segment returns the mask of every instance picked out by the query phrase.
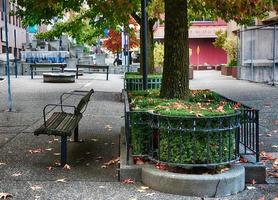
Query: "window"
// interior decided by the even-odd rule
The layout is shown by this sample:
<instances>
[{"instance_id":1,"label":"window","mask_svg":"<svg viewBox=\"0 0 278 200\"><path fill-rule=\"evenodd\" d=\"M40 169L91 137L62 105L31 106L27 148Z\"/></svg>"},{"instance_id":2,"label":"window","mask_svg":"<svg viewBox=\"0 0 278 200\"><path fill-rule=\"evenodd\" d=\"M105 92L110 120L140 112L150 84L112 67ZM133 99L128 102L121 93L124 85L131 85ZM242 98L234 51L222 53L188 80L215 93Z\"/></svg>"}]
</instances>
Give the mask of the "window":
<instances>
[{"instance_id":1,"label":"window","mask_svg":"<svg viewBox=\"0 0 278 200\"><path fill-rule=\"evenodd\" d=\"M199 17L201 18L196 18L192 21L193 23L196 22L213 22L213 19L204 17Z\"/></svg>"}]
</instances>

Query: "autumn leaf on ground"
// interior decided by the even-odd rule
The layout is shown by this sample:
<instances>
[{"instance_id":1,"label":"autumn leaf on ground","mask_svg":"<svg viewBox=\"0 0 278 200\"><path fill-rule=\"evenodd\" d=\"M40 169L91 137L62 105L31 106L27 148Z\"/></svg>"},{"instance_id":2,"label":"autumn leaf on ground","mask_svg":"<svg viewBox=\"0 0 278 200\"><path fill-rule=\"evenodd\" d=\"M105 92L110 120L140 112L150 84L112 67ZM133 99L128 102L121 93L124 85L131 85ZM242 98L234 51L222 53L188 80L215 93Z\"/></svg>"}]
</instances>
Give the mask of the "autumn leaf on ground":
<instances>
[{"instance_id":1,"label":"autumn leaf on ground","mask_svg":"<svg viewBox=\"0 0 278 200\"><path fill-rule=\"evenodd\" d=\"M54 156L60 156L62 154L60 153L53 153Z\"/></svg>"},{"instance_id":2,"label":"autumn leaf on ground","mask_svg":"<svg viewBox=\"0 0 278 200\"><path fill-rule=\"evenodd\" d=\"M157 163L155 166L157 169L162 170L167 170L167 167L169 167L165 164L161 163Z\"/></svg>"},{"instance_id":3,"label":"autumn leaf on ground","mask_svg":"<svg viewBox=\"0 0 278 200\"><path fill-rule=\"evenodd\" d=\"M110 160L109 162L103 164L109 166L111 165L118 164L120 160L119 156L118 158Z\"/></svg>"},{"instance_id":4,"label":"autumn leaf on ground","mask_svg":"<svg viewBox=\"0 0 278 200\"><path fill-rule=\"evenodd\" d=\"M136 182L132 179L126 179L121 182L124 184L134 184Z\"/></svg>"},{"instance_id":5,"label":"autumn leaf on ground","mask_svg":"<svg viewBox=\"0 0 278 200\"><path fill-rule=\"evenodd\" d=\"M67 164L65 165L64 165L63 169L66 170L71 170L71 167Z\"/></svg>"},{"instance_id":6,"label":"autumn leaf on ground","mask_svg":"<svg viewBox=\"0 0 278 200\"><path fill-rule=\"evenodd\" d=\"M0 199L6 199L14 197L9 193L5 193L1 192L0 195Z\"/></svg>"},{"instance_id":7,"label":"autumn leaf on ground","mask_svg":"<svg viewBox=\"0 0 278 200\"><path fill-rule=\"evenodd\" d=\"M154 193L150 193L146 194L146 196L152 196L156 194Z\"/></svg>"},{"instance_id":8,"label":"autumn leaf on ground","mask_svg":"<svg viewBox=\"0 0 278 200\"><path fill-rule=\"evenodd\" d=\"M6 165L6 163L0 162L0 167L2 165Z\"/></svg>"},{"instance_id":9,"label":"autumn leaf on ground","mask_svg":"<svg viewBox=\"0 0 278 200\"><path fill-rule=\"evenodd\" d=\"M66 179L64 178L62 179L58 179L54 182L65 183L66 183Z\"/></svg>"},{"instance_id":10,"label":"autumn leaf on ground","mask_svg":"<svg viewBox=\"0 0 278 200\"><path fill-rule=\"evenodd\" d=\"M51 166L47 166L49 167L46 167L48 171L52 171L53 169L53 167Z\"/></svg>"},{"instance_id":11,"label":"autumn leaf on ground","mask_svg":"<svg viewBox=\"0 0 278 200\"><path fill-rule=\"evenodd\" d=\"M105 129L108 129L110 132L112 130L112 126L110 125L105 125Z\"/></svg>"},{"instance_id":12,"label":"autumn leaf on ground","mask_svg":"<svg viewBox=\"0 0 278 200\"><path fill-rule=\"evenodd\" d=\"M27 151L31 154L36 154L44 152L43 151L43 149L42 148L39 148L35 149L31 149Z\"/></svg>"},{"instance_id":13,"label":"autumn leaf on ground","mask_svg":"<svg viewBox=\"0 0 278 200\"><path fill-rule=\"evenodd\" d=\"M233 106L233 109L238 109L242 106L241 105L239 102L237 103Z\"/></svg>"},{"instance_id":14,"label":"autumn leaf on ground","mask_svg":"<svg viewBox=\"0 0 278 200\"><path fill-rule=\"evenodd\" d=\"M61 163L58 161L54 161L54 166L61 166Z\"/></svg>"},{"instance_id":15,"label":"autumn leaf on ground","mask_svg":"<svg viewBox=\"0 0 278 200\"><path fill-rule=\"evenodd\" d=\"M14 177L17 177L22 175L22 173L18 172L20 173L15 173L10 176Z\"/></svg>"},{"instance_id":16,"label":"autumn leaf on ground","mask_svg":"<svg viewBox=\"0 0 278 200\"><path fill-rule=\"evenodd\" d=\"M260 156L263 161L264 160L273 160L273 159L272 155L269 154L263 151L260 153Z\"/></svg>"},{"instance_id":17,"label":"autumn leaf on ground","mask_svg":"<svg viewBox=\"0 0 278 200\"><path fill-rule=\"evenodd\" d=\"M36 185L32 186L30 188L35 191L36 190L38 190L42 189L42 186Z\"/></svg>"},{"instance_id":18,"label":"autumn leaf on ground","mask_svg":"<svg viewBox=\"0 0 278 200\"><path fill-rule=\"evenodd\" d=\"M255 185L256 184L256 180L254 179L252 179L251 182L252 185Z\"/></svg>"},{"instance_id":19,"label":"autumn leaf on ground","mask_svg":"<svg viewBox=\"0 0 278 200\"><path fill-rule=\"evenodd\" d=\"M107 165L102 165L101 168L107 168Z\"/></svg>"},{"instance_id":20,"label":"autumn leaf on ground","mask_svg":"<svg viewBox=\"0 0 278 200\"><path fill-rule=\"evenodd\" d=\"M47 148L44 150L48 151L52 151L54 149L52 148Z\"/></svg>"}]
</instances>

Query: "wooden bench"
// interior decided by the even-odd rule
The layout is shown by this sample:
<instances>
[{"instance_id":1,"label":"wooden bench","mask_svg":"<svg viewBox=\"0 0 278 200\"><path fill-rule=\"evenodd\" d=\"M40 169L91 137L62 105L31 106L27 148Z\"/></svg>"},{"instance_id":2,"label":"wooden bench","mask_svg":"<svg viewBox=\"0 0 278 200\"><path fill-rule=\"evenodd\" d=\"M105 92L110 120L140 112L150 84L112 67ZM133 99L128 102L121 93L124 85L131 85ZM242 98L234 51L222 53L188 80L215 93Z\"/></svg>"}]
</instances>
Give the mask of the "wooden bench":
<instances>
[{"instance_id":1,"label":"wooden bench","mask_svg":"<svg viewBox=\"0 0 278 200\"><path fill-rule=\"evenodd\" d=\"M48 104L44 107L43 111L44 123L41 127L34 131L35 136L36 135L44 134L48 135L61 136L61 166L65 165L67 161L67 137L70 137L74 131L74 142L78 142L78 124L82 117L82 115L86 109L91 96L94 92L93 88L90 91L80 91L76 90L70 93L63 93L60 97L60 104ZM63 97L68 94L69 95L77 95L82 97L77 106L71 105L67 105L63 104ZM59 112L54 112L47 120L46 113L46 108L52 107L52 110L58 107L62 110ZM64 111L64 108L73 108L74 112L70 113Z\"/></svg>"},{"instance_id":2,"label":"wooden bench","mask_svg":"<svg viewBox=\"0 0 278 200\"><path fill-rule=\"evenodd\" d=\"M78 79L78 75L77 71L78 72L80 68L88 68L89 70L91 69L94 71L89 71L89 73L92 72L100 72L99 70L107 71L106 72L106 80L108 80L109 70L109 65L97 65L81 64L77 64L76 67L76 79ZM86 71L82 72L85 73L85 72Z\"/></svg>"},{"instance_id":3,"label":"wooden bench","mask_svg":"<svg viewBox=\"0 0 278 200\"><path fill-rule=\"evenodd\" d=\"M64 72L64 68L68 67L66 63L33 63L35 64L30 64L31 78L32 79L34 78L34 74L37 72ZM37 68L44 68L41 70L37 70ZM54 69L56 68L61 68L59 69Z\"/></svg>"}]
</instances>

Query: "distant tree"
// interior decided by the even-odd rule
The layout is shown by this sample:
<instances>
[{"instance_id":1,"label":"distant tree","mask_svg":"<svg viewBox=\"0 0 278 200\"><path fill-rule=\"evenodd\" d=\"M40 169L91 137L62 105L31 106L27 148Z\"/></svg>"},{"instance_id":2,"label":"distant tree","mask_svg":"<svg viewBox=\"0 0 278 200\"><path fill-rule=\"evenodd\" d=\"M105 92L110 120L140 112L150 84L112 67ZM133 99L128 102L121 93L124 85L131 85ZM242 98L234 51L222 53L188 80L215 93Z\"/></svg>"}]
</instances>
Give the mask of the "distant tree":
<instances>
[{"instance_id":1,"label":"distant tree","mask_svg":"<svg viewBox=\"0 0 278 200\"><path fill-rule=\"evenodd\" d=\"M114 53L117 53L122 51L122 32L114 29L110 29L108 38L103 42L103 47L110 51ZM136 22L132 19L130 21L130 25L132 25L132 27L129 27L128 32L127 30L129 37L129 47L131 48L135 48L139 46L139 41L137 37L137 26Z\"/></svg>"}]
</instances>

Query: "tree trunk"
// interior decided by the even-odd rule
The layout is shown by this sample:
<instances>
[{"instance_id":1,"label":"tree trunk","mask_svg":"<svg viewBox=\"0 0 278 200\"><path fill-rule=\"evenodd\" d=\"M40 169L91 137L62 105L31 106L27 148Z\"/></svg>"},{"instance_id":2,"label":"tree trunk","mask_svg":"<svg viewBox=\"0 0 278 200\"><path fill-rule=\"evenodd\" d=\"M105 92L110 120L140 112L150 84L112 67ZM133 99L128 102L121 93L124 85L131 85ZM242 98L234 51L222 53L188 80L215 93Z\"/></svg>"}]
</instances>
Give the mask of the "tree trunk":
<instances>
[{"instance_id":1,"label":"tree trunk","mask_svg":"<svg viewBox=\"0 0 278 200\"><path fill-rule=\"evenodd\" d=\"M148 60L147 66L147 70L148 74L150 74L154 73L154 39L153 28L155 21L153 20L149 20L148 22L148 26L147 43L147 62ZM143 69L141 66L143 66L143 58L142 54L143 50L143 42L141 39L140 42L140 73L143 74ZM143 33L141 28L140 30L140 38L144 38L142 36Z\"/></svg>"},{"instance_id":2,"label":"tree trunk","mask_svg":"<svg viewBox=\"0 0 278 200\"><path fill-rule=\"evenodd\" d=\"M165 0L165 36L164 41L165 45L164 56L164 62L162 83L160 95L163 98L173 98L184 99L188 96L189 92L189 79L188 75L189 69L189 63L188 40L188 34L187 11L187 1L183 0Z\"/></svg>"}]
</instances>

